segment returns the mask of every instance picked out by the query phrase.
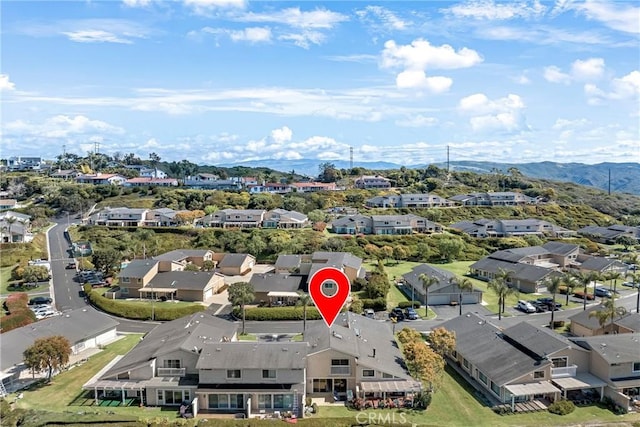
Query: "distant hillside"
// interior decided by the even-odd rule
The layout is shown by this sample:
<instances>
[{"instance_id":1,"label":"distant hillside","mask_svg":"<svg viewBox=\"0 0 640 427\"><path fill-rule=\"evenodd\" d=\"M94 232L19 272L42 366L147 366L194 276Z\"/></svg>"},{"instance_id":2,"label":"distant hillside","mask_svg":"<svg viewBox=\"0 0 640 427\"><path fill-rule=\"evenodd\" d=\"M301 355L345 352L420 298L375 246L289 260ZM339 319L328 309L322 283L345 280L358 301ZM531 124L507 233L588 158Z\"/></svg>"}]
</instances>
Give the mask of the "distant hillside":
<instances>
[{"instance_id":1,"label":"distant hillside","mask_svg":"<svg viewBox=\"0 0 640 427\"><path fill-rule=\"evenodd\" d=\"M529 177L577 183L581 185L590 186L604 190L608 190L608 173L611 169L611 191L640 195L640 163L603 163L592 165L577 163L542 162L536 163L504 163L461 161L452 161L451 168L458 170L467 170L482 173L490 173L497 168L505 173L512 167L517 168L520 172ZM319 165L327 161L309 159L302 159L298 160L260 160L237 163L232 166L263 167L284 172L294 171L298 174L317 176ZM401 165L389 162L354 162L354 167L360 167L370 170L378 170L399 169ZM349 161L342 160L331 161L339 169L349 169ZM409 168L424 168L429 165L414 165ZM445 163L436 163L437 167L446 167ZM233 165L224 165L228 167Z\"/></svg>"}]
</instances>

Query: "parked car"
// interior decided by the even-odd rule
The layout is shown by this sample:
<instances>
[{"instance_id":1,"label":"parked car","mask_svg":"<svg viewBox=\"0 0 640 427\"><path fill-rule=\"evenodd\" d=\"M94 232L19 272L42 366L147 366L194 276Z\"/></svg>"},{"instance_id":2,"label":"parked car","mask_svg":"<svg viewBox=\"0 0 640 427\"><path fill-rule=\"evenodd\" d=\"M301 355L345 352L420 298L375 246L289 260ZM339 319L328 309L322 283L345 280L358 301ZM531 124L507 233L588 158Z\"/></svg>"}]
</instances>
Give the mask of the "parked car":
<instances>
[{"instance_id":1,"label":"parked car","mask_svg":"<svg viewBox=\"0 0 640 427\"><path fill-rule=\"evenodd\" d=\"M406 308L404 313L405 317L409 320L418 320L419 318L418 314L417 313L414 308L410 307L409 307L407 308Z\"/></svg>"},{"instance_id":2,"label":"parked car","mask_svg":"<svg viewBox=\"0 0 640 427\"><path fill-rule=\"evenodd\" d=\"M622 286L629 287L633 288L640 287L640 283L636 283L629 281L622 283Z\"/></svg>"},{"instance_id":3,"label":"parked car","mask_svg":"<svg viewBox=\"0 0 640 427\"><path fill-rule=\"evenodd\" d=\"M594 291L594 294L599 297L603 297L610 298L613 296L612 292L605 288L601 287L596 287Z\"/></svg>"},{"instance_id":4,"label":"parked car","mask_svg":"<svg viewBox=\"0 0 640 427\"><path fill-rule=\"evenodd\" d=\"M75 262L71 262L69 263L64 267L67 269L73 269L73 270L77 269L77 264Z\"/></svg>"},{"instance_id":5,"label":"parked car","mask_svg":"<svg viewBox=\"0 0 640 427\"><path fill-rule=\"evenodd\" d=\"M562 306L562 304L557 302L555 304L555 308L553 305L553 298L549 297L541 297L543 298L538 298L538 300L537 301L547 306L548 310L552 310L554 307L553 311L555 311L559 310Z\"/></svg>"},{"instance_id":6,"label":"parked car","mask_svg":"<svg viewBox=\"0 0 640 427\"><path fill-rule=\"evenodd\" d=\"M536 300L530 300L532 301L527 301L537 310L535 311L539 313L546 312L549 308L547 305Z\"/></svg>"},{"instance_id":7,"label":"parked car","mask_svg":"<svg viewBox=\"0 0 640 427\"><path fill-rule=\"evenodd\" d=\"M591 293L587 293L586 296L585 293L582 291L577 291L573 293L574 297L582 299L585 299L585 296L587 300L593 300L595 299L595 295Z\"/></svg>"},{"instance_id":8,"label":"parked car","mask_svg":"<svg viewBox=\"0 0 640 427\"><path fill-rule=\"evenodd\" d=\"M517 308L526 313L534 313L537 311L535 307L530 303L526 301L522 300L518 300Z\"/></svg>"},{"instance_id":9,"label":"parked car","mask_svg":"<svg viewBox=\"0 0 640 427\"><path fill-rule=\"evenodd\" d=\"M46 304L50 304L53 302L51 297L35 297L30 299L29 304L30 305Z\"/></svg>"},{"instance_id":10,"label":"parked car","mask_svg":"<svg viewBox=\"0 0 640 427\"><path fill-rule=\"evenodd\" d=\"M404 315L402 309L398 307L395 307L389 314L389 318L392 319L396 318L396 321L400 321L404 320Z\"/></svg>"},{"instance_id":11,"label":"parked car","mask_svg":"<svg viewBox=\"0 0 640 427\"><path fill-rule=\"evenodd\" d=\"M373 309L369 308L364 310L363 315L369 318L374 319L375 317L375 313Z\"/></svg>"}]
</instances>

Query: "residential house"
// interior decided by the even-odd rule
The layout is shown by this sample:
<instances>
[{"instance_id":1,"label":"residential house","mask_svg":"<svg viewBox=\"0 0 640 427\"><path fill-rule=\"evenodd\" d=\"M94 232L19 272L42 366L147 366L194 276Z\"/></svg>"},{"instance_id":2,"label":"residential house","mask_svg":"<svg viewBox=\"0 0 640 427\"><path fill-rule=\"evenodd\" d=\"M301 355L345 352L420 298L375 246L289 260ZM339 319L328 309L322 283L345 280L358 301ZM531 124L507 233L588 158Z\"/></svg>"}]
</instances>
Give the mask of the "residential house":
<instances>
[{"instance_id":1,"label":"residential house","mask_svg":"<svg viewBox=\"0 0 640 427\"><path fill-rule=\"evenodd\" d=\"M402 276L407 294L414 300L425 301L425 291L420 277L424 274L429 277L437 278L437 282L429 287L427 292L429 297L428 301L430 305L447 305L452 303L475 304L482 302L482 291L477 289L470 291L462 291L456 283L456 277L453 273L425 264L421 264Z\"/></svg>"},{"instance_id":2,"label":"residential house","mask_svg":"<svg viewBox=\"0 0 640 427\"><path fill-rule=\"evenodd\" d=\"M109 174L97 173L95 174L82 174L78 175L75 179L77 183L81 183L97 185L123 185L128 178L122 176L118 174Z\"/></svg>"},{"instance_id":3,"label":"residential house","mask_svg":"<svg viewBox=\"0 0 640 427\"><path fill-rule=\"evenodd\" d=\"M189 176L185 178L184 183L185 186L195 189L205 189L228 190L239 190L243 187L241 183L231 179L220 179L218 175L207 173L200 173L194 176Z\"/></svg>"},{"instance_id":4,"label":"residential house","mask_svg":"<svg viewBox=\"0 0 640 427\"><path fill-rule=\"evenodd\" d=\"M107 344L116 338L116 328L119 323L110 316L104 314L90 307L65 312L62 316L47 318L31 324L2 333L2 346L0 346L0 376L6 391L12 391L21 373L27 369L24 364L24 351L34 343L36 339L60 335L65 337L71 343L71 354L76 355L87 349L92 349Z\"/></svg>"},{"instance_id":5,"label":"residential house","mask_svg":"<svg viewBox=\"0 0 640 427\"><path fill-rule=\"evenodd\" d=\"M365 271L362 265L362 259L348 252L323 252L319 251L312 253L310 261L308 257L304 257L300 269L300 273L306 275L310 278L319 269L327 267L332 267L342 271L349 279L352 283L356 279L365 277Z\"/></svg>"},{"instance_id":6,"label":"residential house","mask_svg":"<svg viewBox=\"0 0 640 427\"><path fill-rule=\"evenodd\" d=\"M224 277L220 274L209 271L169 271L156 274L145 287L139 290L143 297L152 299L173 300L200 302L206 302L224 286Z\"/></svg>"},{"instance_id":7,"label":"residential house","mask_svg":"<svg viewBox=\"0 0 640 427\"><path fill-rule=\"evenodd\" d=\"M280 254L277 258L274 267L274 272L278 274L289 274L300 273L300 269L302 261L302 255L294 255Z\"/></svg>"},{"instance_id":8,"label":"residential house","mask_svg":"<svg viewBox=\"0 0 640 427\"><path fill-rule=\"evenodd\" d=\"M640 332L640 314L636 313L630 313L613 316L613 324L609 318L604 326L600 324L599 319L591 314L604 308L600 305L592 306L569 317L571 333L576 336L585 337L608 334L629 333Z\"/></svg>"},{"instance_id":9,"label":"residential house","mask_svg":"<svg viewBox=\"0 0 640 427\"><path fill-rule=\"evenodd\" d=\"M358 215L343 217L331 222L332 231L337 234L366 234L389 235L398 235L418 233L433 233L442 231L442 226L417 215L409 214L404 215L376 215L370 216Z\"/></svg>"},{"instance_id":10,"label":"residential house","mask_svg":"<svg viewBox=\"0 0 640 427\"><path fill-rule=\"evenodd\" d=\"M274 209L265 213L262 225L263 228L273 228L298 229L306 227L310 224L308 217L302 213L294 211L289 211L282 209Z\"/></svg>"},{"instance_id":11,"label":"residential house","mask_svg":"<svg viewBox=\"0 0 640 427\"><path fill-rule=\"evenodd\" d=\"M146 225L147 214L149 213L149 209L141 208L133 208L121 207L115 208L105 207L104 209L94 213L88 217L87 224L92 225L98 225L124 227L140 227Z\"/></svg>"},{"instance_id":12,"label":"residential house","mask_svg":"<svg viewBox=\"0 0 640 427\"><path fill-rule=\"evenodd\" d=\"M46 165L45 161L41 157L13 156L7 159L7 171L12 171L40 170Z\"/></svg>"},{"instance_id":13,"label":"residential house","mask_svg":"<svg viewBox=\"0 0 640 427\"><path fill-rule=\"evenodd\" d=\"M611 271L625 273L627 269L627 265L616 259L592 256L584 254L579 254L573 266L573 268L579 271L603 273Z\"/></svg>"},{"instance_id":14,"label":"residential house","mask_svg":"<svg viewBox=\"0 0 640 427\"><path fill-rule=\"evenodd\" d=\"M391 188L391 184L390 180L384 177L377 175L373 176L362 176L356 179L354 183L356 188L363 189L386 189Z\"/></svg>"},{"instance_id":15,"label":"residential house","mask_svg":"<svg viewBox=\"0 0 640 427\"><path fill-rule=\"evenodd\" d=\"M65 169L67 170L58 169L57 171L50 174L50 177L59 179L68 180L74 180L80 173L77 171L73 169Z\"/></svg>"},{"instance_id":16,"label":"residential house","mask_svg":"<svg viewBox=\"0 0 640 427\"><path fill-rule=\"evenodd\" d=\"M160 261L155 260L144 259L142 260L132 260L126 267L122 269L118 275L120 296L124 298L141 298L146 292L142 291L158 273Z\"/></svg>"},{"instance_id":17,"label":"residential house","mask_svg":"<svg viewBox=\"0 0 640 427\"><path fill-rule=\"evenodd\" d=\"M500 220L480 219L472 221L461 221L450 225L449 227L463 232L473 237L477 237L481 238L488 237L506 237L531 235L555 237L569 237L576 234L575 232L539 219L531 218L520 220Z\"/></svg>"},{"instance_id":18,"label":"residential house","mask_svg":"<svg viewBox=\"0 0 640 427\"><path fill-rule=\"evenodd\" d=\"M220 273L229 276L244 275L252 271L256 261L254 256L247 254L241 254L229 253L224 255L218 264L218 269Z\"/></svg>"},{"instance_id":19,"label":"residential house","mask_svg":"<svg viewBox=\"0 0 640 427\"><path fill-rule=\"evenodd\" d=\"M632 400L637 401L640 397L640 333L627 333L623 334L613 334L579 338L569 338L572 342L590 351L590 372L605 381L607 385L604 390L604 395L610 398L626 411L631 406Z\"/></svg>"},{"instance_id":20,"label":"residential house","mask_svg":"<svg viewBox=\"0 0 640 427\"><path fill-rule=\"evenodd\" d=\"M366 200L366 206L376 208L430 208L454 206L455 203L439 196L427 193L419 194L410 193L408 194L398 194L379 196L374 197Z\"/></svg>"},{"instance_id":21,"label":"residential house","mask_svg":"<svg viewBox=\"0 0 640 427\"><path fill-rule=\"evenodd\" d=\"M640 239L640 227L637 227L621 225L615 224L617 225L603 226L592 225L581 228L576 232L579 234L604 244L614 244L618 238L625 236Z\"/></svg>"},{"instance_id":22,"label":"residential house","mask_svg":"<svg viewBox=\"0 0 640 427\"><path fill-rule=\"evenodd\" d=\"M457 195L448 199L464 206L510 206L536 204L539 201L536 199L517 192L489 192L485 193L480 192L476 193L473 193Z\"/></svg>"},{"instance_id":23,"label":"residential house","mask_svg":"<svg viewBox=\"0 0 640 427\"><path fill-rule=\"evenodd\" d=\"M336 191L337 189L336 183L307 182L298 182L291 184L291 187L297 192L307 193L323 191Z\"/></svg>"},{"instance_id":24,"label":"residential house","mask_svg":"<svg viewBox=\"0 0 640 427\"><path fill-rule=\"evenodd\" d=\"M101 394L110 391L120 392L123 398L138 398L143 406L173 406L177 408L184 401L195 402L194 408L197 414L198 407L196 397L198 389L200 371L196 366L203 353L205 346L209 344L219 344L236 339L236 324L216 317L211 312L201 312L175 320L163 323L152 330L126 355L114 358L100 373L83 385L84 390L92 390L97 404Z\"/></svg>"},{"instance_id":25,"label":"residential house","mask_svg":"<svg viewBox=\"0 0 640 427\"><path fill-rule=\"evenodd\" d=\"M178 186L178 180L175 178L167 178L145 177L134 177L136 178L127 179L124 184L125 186L132 187L174 187Z\"/></svg>"},{"instance_id":26,"label":"residential house","mask_svg":"<svg viewBox=\"0 0 640 427\"><path fill-rule=\"evenodd\" d=\"M159 272L182 270L189 264L193 264L200 268L203 268L205 262L209 261L213 262L213 251L202 249L178 249L153 257L153 259L159 261Z\"/></svg>"},{"instance_id":27,"label":"residential house","mask_svg":"<svg viewBox=\"0 0 640 427\"><path fill-rule=\"evenodd\" d=\"M30 230L30 216L12 211L4 211L0 213L0 243L26 243L31 241L32 237Z\"/></svg>"},{"instance_id":28,"label":"residential house","mask_svg":"<svg viewBox=\"0 0 640 427\"><path fill-rule=\"evenodd\" d=\"M402 396L420 391L422 384L412 379L404 367L402 353L396 344L391 325L349 312L340 314L332 326L328 329L324 323L317 323L307 327L304 336L310 347L307 356L306 387L308 396L336 400L345 400L347 396L374 397L391 397Z\"/></svg>"},{"instance_id":29,"label":"residential house","mask_svg":"<svg viewBox=\"0 0 640 427\"><path fill-rule=\"evenodd\" d=\"M158 209L149 210L145 218L145 226L154 227L173 227L177 226L182 225L182 221L177 218L176 219L176 215L182 212L190 212L185 210L178 211L168 208L156 208Z\"/></svg>"},{"instance_id":30,"label":"residential house","mask_svg":"<svg viewBox=\"0 0 640 427\"><path fill-rule=\"evenodd\" d=\"M18 208L18 203L16 199L0 199L0 211L3 210L15 209Z\"/></svg>"},{"instance_id":31,"label":"residential house","mask_svg":"<svg viewBox=\"0 0 640 427\"><path fill-rule=\"evenodd\" d=\"M148 168L144 168L139 170L139 176L142 177L149 178L164 179L168 178L168 175L163 171L159 169Z\"/></svg>"},{"instance_id":32,"label":"residential house","mask_svg":"<svg viewBox=\"0 0 640 427\"><path fill-rule=\"evenodd\" d=\"M257 228L261 227L266 213L264 210L238 209L224 209L205 216L197 221L197 224L200 224L206 227L229 228Z\"/></svg>"},{"instance_id":33,"label":"residential house","mask_svg":"<svg viewBox=\"0 0 640 427\"><path fill-rule=\"evenodd\" d=\"M300 275L294 275L286 273L265 273L253 274L249 282L253 287L255 296L254 301L258 304L291 304L296 302L300 296L298 292L302 290L304 276Z\"/></svg>"},{"instance_id":34,"label":"residential house","mask_svg":"<svg viewBox=\"0 0 640 427\"><path fill-rule=\"evenodd\" d=\"M501 330L482 317L471 312L442 323L438 326L455 333L456 337L455 351L447 357L447 362L477 389L481 390L488 400L494 404L512 403L531 400L533 396L547 397L552 400L559 399L562 391L551 382L553 365L552 361L526 351L507 340Z\"/></svg>"},{"instance_id":35,"label":"residential house","mask_svg":"<svg viewBox=\"0 0 640 427\"><path fill-rule=\"evenodd\" d=\"M247 188L250 194L268 193L273 194L285 194L289 193L293 191L292 185L284 183L264 183L261 185L257 184L253 185L247 185Z\"/></svg>"}]
</instances>

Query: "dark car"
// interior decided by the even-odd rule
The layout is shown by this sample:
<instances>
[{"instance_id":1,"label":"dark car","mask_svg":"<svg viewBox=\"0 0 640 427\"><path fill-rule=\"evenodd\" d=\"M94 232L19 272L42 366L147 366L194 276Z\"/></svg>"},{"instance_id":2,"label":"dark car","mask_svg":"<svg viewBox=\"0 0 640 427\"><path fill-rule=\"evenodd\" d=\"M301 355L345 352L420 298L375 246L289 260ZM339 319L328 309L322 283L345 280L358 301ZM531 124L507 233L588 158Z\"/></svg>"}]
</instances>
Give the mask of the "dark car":
<instances>
[{"instance_id":1,"label":"dark car","mask_svg":"<svg viewBox=\"0 0 640 427\"><path fill-rule=\"evenodd\" d=\"M30 305L49 304L51 304L53 302L52 298L48 297L35 297L30 299L29 304Z\"/></svg>"},{"instance_id":2,"label":"dark car","mask_svg":"<svg viewBox=\"0 0 640 427\"><path fill-rule=\"evenodd\" d=\"M65 268L68 269L75 269L73 270L77 269L77 264L75 262L71 262L67 264Z\"/></svg>"},{"instance_id":3,"label":"dark car","mask_svg":"<svg viewBox=\"0 0 640 427\"><path fill-rule=\"evenodd\" d=\"M404 313L405 317L409 320L416 320L420 318L414 308L410 307L409 307L407 308L406 308Z\"/></svg>"},{"instance_id":4,"label":"dark car","mask_svg":"<svg viewBox=\"0 0 640 427\"><path fill-rule=\"evenodd\" d=\"M541 297L543 298L538 298L538 302L546 305L549 311L550 310L551 310L553 306L553 298L549 297ZM561 303L556 302L555 305L554 311L561 309L562 305Z\"/></svg>"},{"instance_id":5,"label":"dark car","mask_svg":"<svg viewBox=\"0 0 640 427\"><path fill-rule=\"evenodd\" d=\"M537 313L546 312L549 308L547 305L536 300L533 300L529 301L531 305L533 305L536 310Z\"/></svg>"},{"instance_id":6,"label":"dark car","mask_svg":"<svg viewBox=\"0 0 640 427\"><path fill-rule=\"evenodd\" d=\"M612 292L605 288L601 287L596 287L594 291L594 294L599 297L604 297L609 298L613 297Z\"/></svg>"},{"instance_id":7,"label":"dark car","mask_svg":"<svg viewBox=\"0 0 640 427\"><path fill-rule=\"evenodd\" d=\"M400 321L404 320L404 315L402 309L398 307L395 307L389 314L389 318L392 319L396 318L396 321Z\"/></svg>"}]
</instances>

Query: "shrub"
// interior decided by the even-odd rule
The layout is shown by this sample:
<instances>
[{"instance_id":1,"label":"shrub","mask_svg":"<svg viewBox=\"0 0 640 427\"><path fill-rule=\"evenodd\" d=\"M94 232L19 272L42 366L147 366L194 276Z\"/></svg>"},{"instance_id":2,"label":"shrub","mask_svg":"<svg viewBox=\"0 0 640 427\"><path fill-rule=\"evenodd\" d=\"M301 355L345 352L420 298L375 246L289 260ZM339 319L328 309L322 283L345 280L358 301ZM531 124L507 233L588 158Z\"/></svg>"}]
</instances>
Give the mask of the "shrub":
<instances>
[{"instance_id":1,"label":"shrub","mask_svg":"<svg viewBox=\"0 0 640 427\"><path fill-rule=\"evenodd\" d=\"M272 320L303 320L303 307L258 307L256 308L247 308L245 315L247 320L263 321ZM321 316L315 307L307 307L307 320L316 320L321 319ZM242 314L240 308L235 308L233 312L236 317L241 318Z\"/></svg>"},{"instance_id":2,"label":"shrub","mask_svg":"<svg viewBox=\"0 0 640 427\"><path fill-rule=\"evenodd\" d=\"M571 413L575 410L575 406L573 402L566 400L560 400L553 402L548 408L548 412L559 415L566 415Z\"/></svg>"},{"instance_id":3,"label":"shrub","mask_svg":"<svg viewBox=\"0 0 640 427\"><path fill-rule=\"evenodd\" d=\"M4 301L4 306L10 314L0 317L0 327L2 332L6 332L13 329L27 325L34 322L36 320L35 315L27 306L29 296L23 292L12 294Z\"/></svg>"},{"instance_id":4,"label":"shrub","mask_svg":"<svg viewBox=\"0 0 640 427\"><path fill-rule=\"evenodd\" d=\"M414 403L414 407L421 409L427 409L430 404L432 400L432 396L431 393L422 391L424 392L419 392L416 397Z\"/></svg>"},{"instance_id":5,"label":"shrub","mask_svg":"<svg viewBox=\"0 0 640 427\"><path fill-rule=\"evenodd\" d=\"M363 303L362 301L358 299L354 299L351 304L349 308L350 311L357 314L361 314L363 311Z\"/></svg>"},{"instance_id":6,"label":"shrub","mask_svg":"<svg viewBox=\"0 0 640 427\"><path fill-rule=\"evenodd\" d=\"M413 301L403 301L398 304L398 307L403 309L409 307L413 306L413 308L417 309L421 307L421 305L420 301L415 300Z\"/></svg>"},{"instance_id":7,"label":"shrub","mask_svg":"<svg viewBox=\"0 0 640 427\"><path fill-rule=\"evenodd\" d=\"M314 415L315 414L318 414L318 406L314 401L314 404L313 402L311 406L313 410Z\"/></svg>"},{"instance_id":8,"label":"shrub","mask_svg":"<svg viewBox=\"0 0 640 427\"><path fill-rule=\"evenodd\" d=\"M385 311L387 306L386 299L382 297L381 298L369 299L362 299L363 309L371 308L375 311Z\"/></svg>"}]
</instances>

